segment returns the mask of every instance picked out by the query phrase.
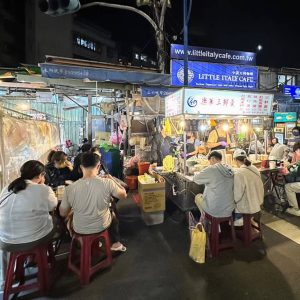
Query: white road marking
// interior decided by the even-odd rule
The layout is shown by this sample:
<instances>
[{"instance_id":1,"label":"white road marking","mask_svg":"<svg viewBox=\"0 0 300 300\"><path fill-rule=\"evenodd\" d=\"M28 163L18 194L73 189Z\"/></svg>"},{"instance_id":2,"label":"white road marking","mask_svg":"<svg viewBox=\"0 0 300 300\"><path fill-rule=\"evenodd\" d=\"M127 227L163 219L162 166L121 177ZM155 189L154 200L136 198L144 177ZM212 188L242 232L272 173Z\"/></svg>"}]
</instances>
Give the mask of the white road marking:
<instances>
[{"instance_id":1,"label":"white road marking","mask_svg":"<svg viewBox=\"0 0 300 300\"><path fill-rule=\"evenodd\" d=\"M287 221L274 216L272 216L271 220L266 222L262 221L263 224L273 230L277 232L296 243L300 245L300 228L288 222Z\"/></svg>"}]
</instances>

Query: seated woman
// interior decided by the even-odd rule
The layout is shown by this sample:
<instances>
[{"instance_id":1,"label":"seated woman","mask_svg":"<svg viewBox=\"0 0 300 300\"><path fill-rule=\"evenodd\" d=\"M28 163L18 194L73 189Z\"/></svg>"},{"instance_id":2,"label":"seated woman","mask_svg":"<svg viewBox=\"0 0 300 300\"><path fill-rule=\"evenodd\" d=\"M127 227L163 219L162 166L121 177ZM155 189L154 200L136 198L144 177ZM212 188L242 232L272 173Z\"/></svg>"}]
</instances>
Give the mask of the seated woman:
<instances>
[{"instance_id":1,"label":"seated woman","mask_svg":"<svg viewBox=\"0 0 300 300\"><path fill-rule=\"evenodd\" d=\"M67 159L67 155L62 151L56 151L53 155L52 157L52 161L54 165L54 169L52 172L48 172L49 170L47 169L47 183L52 187L57 187L61 185L65 185L65 181L70 179L71 171L72 173L73 168L71 164Z\"/></svg>"},{"instance_id":2,"label":"seated woman","mask_svg":"<svg viewBox=\"0 0 300 300\"><path fill-rule=\"evenodd\" d=\"M52 219L49 213L57 206L57 200L54 193L49 186L44 185L45 177L45 167L40 161L30 160L23 165L20 170L21 176L8 185L8 187L4 188L0 196L0 249L7 251L29 250L34 247L47 242L51 240L55 230L54 229Z\"/></svg>"},{"instance_id":3,"label":"seated woman","mask_svg":"<svg viewBox=\"0 0 300 300\"><path fill-rule=\"evenodd\" d=\"M234 152L233 157L238 167L234 176L234 200L236 204L236 220L234 223L235 226L243 226L243 220L241 214L255 214L261 210L261 206L263 202L264 196L264 188L260 173L256 167L252 165L248 159L245 151L241 149L238 149Z\"/></svg>"},{"instance_id":4,"label":"seated woman","mask_svg":"<svg viewBox=\"0 0 300 300\"><path fill-rule=\"evenodd\" d=\"M47 164L45 166L45 184L48 185L50 181L50 178L55 171L55 167L53 162L52 160L53 156L56 152L58 150L50 150L50 151L47 157Z\"/></svg>"}]
</instances>

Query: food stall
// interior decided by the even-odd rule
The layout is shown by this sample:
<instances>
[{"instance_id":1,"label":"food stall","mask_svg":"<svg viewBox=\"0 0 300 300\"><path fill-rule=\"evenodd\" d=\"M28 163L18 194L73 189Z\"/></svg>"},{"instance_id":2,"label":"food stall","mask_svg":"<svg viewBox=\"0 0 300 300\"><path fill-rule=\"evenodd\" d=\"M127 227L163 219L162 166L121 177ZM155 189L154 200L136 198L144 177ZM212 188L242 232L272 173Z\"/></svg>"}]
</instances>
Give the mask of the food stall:
<instances>
[{"instance_id":1,"label":"food stall","mask_svg":"<svg viewBox=\"0 0 300 300\"><path fill-rule=\"evenodd\" d=\"M268 93L237 91L191 88L183 88L165 98L165 115L170 121L172 128L175 128L175 132L179 132L178 127L182 126L183 146L183 157L173 161L180 161L177 167L175 162L175 172L167 172L159 171L162 176L166 179L167 198L171 200L183 211L187 211L195 208L194 200L194 196L199 193L203 192L204 187L197 186L193 181L193 175L200 171L209 164L205 155L199 155L186 159L187 149L186 144L187 140L186 131L198 131L203 138L202 142L205 146L207 133L209 129L210 120L224 120L228 124L224 130L230 131L232 139L231 147L221 150L224 163L233 165L232 154L236 147L245 148L250 135L250 131L260 132L265 141L265 150L267 142L267 130L271 131L272 123L271 115L272 111L273 95ZM260 164L259 156L256 148L255 155L251 157L255 164ZM255 133L255 142L258 136Z\"/></svg>"}]
</instances>

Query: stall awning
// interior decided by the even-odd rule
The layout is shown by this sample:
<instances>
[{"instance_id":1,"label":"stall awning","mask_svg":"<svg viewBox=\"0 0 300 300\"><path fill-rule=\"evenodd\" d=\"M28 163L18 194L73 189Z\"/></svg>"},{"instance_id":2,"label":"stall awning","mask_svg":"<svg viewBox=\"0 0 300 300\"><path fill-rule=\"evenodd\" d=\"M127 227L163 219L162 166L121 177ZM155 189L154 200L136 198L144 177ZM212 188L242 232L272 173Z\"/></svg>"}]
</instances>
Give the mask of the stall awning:
<instances>
[{"instance_id":1,"label":"stall awning","mask_svg":"<svg viewBox=\"0 0 300 300\"><path fill-rule=\"evenodd\" d=\"M163 74L146 72L130 71L113 70L96 68L88 67L82 67L66 65L43 63L40 64L42 76L46 78L78 79L102 82L107 82L122 83L142 85L144 84L148 85L169 86L170 84L170 74Z\"/></svg>"}]
</instances>

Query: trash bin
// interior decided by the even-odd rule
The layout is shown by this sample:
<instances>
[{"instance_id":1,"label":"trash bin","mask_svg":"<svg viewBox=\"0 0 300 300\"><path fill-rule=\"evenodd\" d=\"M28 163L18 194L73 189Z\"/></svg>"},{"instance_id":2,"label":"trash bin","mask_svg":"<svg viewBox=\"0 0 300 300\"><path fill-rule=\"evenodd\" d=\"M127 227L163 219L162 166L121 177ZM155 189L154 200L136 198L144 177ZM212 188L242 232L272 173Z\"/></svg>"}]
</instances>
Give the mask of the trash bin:
<instances>
[{"instance_id":1,"label":"trash bin","mask_svg":"<svg viewBox=\"0 0 300 300\"><path fill-rule=\"evenodd\" d=\"M121 166L120 153L119 149L111 149L107 151L106 151L102 148L100 148L101 156L101 158L105 166L108 170L111 175L115 177L120 178L122 177L122 171Z\"/></svg>"}]
</instances>

